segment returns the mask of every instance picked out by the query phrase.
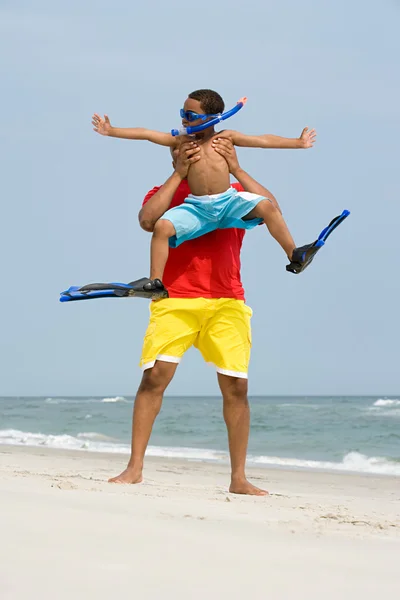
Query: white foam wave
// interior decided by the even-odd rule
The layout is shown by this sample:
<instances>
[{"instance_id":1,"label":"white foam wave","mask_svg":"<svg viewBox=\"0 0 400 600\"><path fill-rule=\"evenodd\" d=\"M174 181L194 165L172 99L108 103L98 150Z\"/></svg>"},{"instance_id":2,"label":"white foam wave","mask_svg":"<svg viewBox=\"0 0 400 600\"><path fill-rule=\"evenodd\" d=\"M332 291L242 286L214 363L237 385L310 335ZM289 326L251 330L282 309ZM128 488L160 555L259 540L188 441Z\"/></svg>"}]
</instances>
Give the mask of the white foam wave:
<instances>
[{"instance_id":1,"label":"white foam wave","mask_svg":"<svg viewBox=\"0 0 400 600\"><path fill-rule=\"evenodd\" d=\"M2 444L36 446L47 446L55 448L75 449L76 448L82 447L83 443L75 437L66 434L60 435L56 435L26 432L12 429L8 429L6 430L0 430L0 444Z\"/></svg>"},{"instance_id":2,"label":"white foam wave","mask_svg":"<svg viewBox=\"0 0 400 600\"><path fill-rule=\"evenodd\" d=\"M76 404L99 403L115 403L120 402L127 403L128 401L125 397L119 396L114 397L96 398L56 398L48 397L43 401L47 404L53 405L68 404Z\"/></svg>"},{"instance_id":3,"label":"white foam wave","mask_svg":"<svg viewBox=\"0 0 400 600\"><path fill-rule=\"evenodd\" d=\"M379 417L387 417L396 418L400 417L400 400L393 400L389 399L385 400L381 399L375 402L373 406L370 406L367 410L367 414L372 415Z\"/></svg>"},{"instance_id":4,"label":"white foam wave","mask_svg":"<svg viewBox=\"0 0 400 600\"><path fill-rule=\"evenodd\" d=\"M79 433L77 437L80 439L90 440L97 441L107 442L109 441L114 442L118 441L116 439L106 435L100 433L94 432L82 432L84 433Z\"/></svg>"},{"instance_id":5,"label":"white foam wave","mask_svg":"<svg viewBox=\"0 0 400 600\"><path fill-rule=\"evenodd\" d=\"M68 435L57 435L27 432L11 429L0 430L0 444L35 446L45 446L53 448L106 452L129 453L130 447L126 444L115 443L114 439L99 433L93 432L85 432L81 433L76 437Z\"/></svg>"},{"instance_id":6,"label":"white foam wave","mask_svg":"<svg viewBox=\"0 0 400 600\"><path fill-rule=\"evenodd\" d=\"M62 448L72 450L83 450L97 452L128 454L130 453L130 445L116 442L113 438L107 436L96 432L85 432L81 433L76 437L68 435L49 435L38 433L25 432L17 430L10 429L6 430L0 430L0 444L35 446L45 446L55 448ZM205 449L149 446L146 453L147 456L178 458L182 458L192 460L224 460L228 458L228 453L221 451L217 451Z\"/></svg>"},{"instance_id":7,"label":"white foam wave","mask_svg":"<svg viewBox=\"0 0 400 600\"><path fill-rule=\"evenodd\" d=\"M255 457L250 461L259 464L267 464L273 466L281 466L310 469L343 471L400 476L400 463L389 460L383 457L369 457L357 452L351 452L345 455L341 463L325 461L306 460L291 458L285 458L265 456Z\"/></svg>"},{"instance_id":8,"label":"white foam wave","mask_svg":"<svg viewBox=\"0 0 400 600\"><path fill-rule=\"evenodd\" d=\"M161 457L178 458L194 460L221 461L227 460L229 456L227 452L207 449L184 447L167 447L149 446L147 450L146 455L150 456Z\"/></svg>"},{"instance_id":9,"label":"white foam wave","mask_svg":"<svg viewBox=\"0 0 400 600\"><path fill-rule=\"evenodd\" d=\"M50 397L45 399L45 403L48 404L52 405L73 404L79 404L96 402L96 400L85 398L67 398L69 399L63 398L52 398Z\"/></svg>"},{"instance_id":10,"label":"white foam wave","mask_svg":"<svg viewBox=\"0 0 400 600\"><path fill-rule=\"evenodd\" d=\"M101 402L106 403L127 402L127 400L123 397L118 396L114 397L110 397L104 398L101 400Z\"/></svg>"},{"instance_id":11,"label":"white foam wave","mask_svg":"<svg viewBox=\"0 0 400 600\"><path fill-rule=\"evenodd\" d=\"M379 399L375 402L374 402L373 406L379 407L392 406L400 406L400 400L396 399Z\"/></svg>"},{"instance_id":12,"label":"white foam wave","mask_svg":"<svg viewBox=\"0 0 400 600\"><path fill-rule=\"evenodd\" d=\"M389 460L383 457L369 457L357 452L350 452L339 462L320 461L270 456L248 456L248 464L313 470L323 470L400 476L400 462ZM9 429L0 431L0 444L34 446L44 446L52 448L123 454L129 455L131 447L127 444L119 443L106 435L95 432L82 432L76 437L68 435L49 435ZM196 461L226 462L230 459L227 452L208 449L180 447L149 446L145 455L163 458L178 458Z\"/></svg>"},{"instance_id":13,"label":"white foam wave","mask_svg":"<svg viewBox=\"0 0 400 600\"><path fill-rule=\"evenodd\" d=\"M52 404L56 405L61 404L66 402L66 400L61 398L52 398L50 397L45 399L45 403L48 404Z\"/></svg>"}]
</instances>

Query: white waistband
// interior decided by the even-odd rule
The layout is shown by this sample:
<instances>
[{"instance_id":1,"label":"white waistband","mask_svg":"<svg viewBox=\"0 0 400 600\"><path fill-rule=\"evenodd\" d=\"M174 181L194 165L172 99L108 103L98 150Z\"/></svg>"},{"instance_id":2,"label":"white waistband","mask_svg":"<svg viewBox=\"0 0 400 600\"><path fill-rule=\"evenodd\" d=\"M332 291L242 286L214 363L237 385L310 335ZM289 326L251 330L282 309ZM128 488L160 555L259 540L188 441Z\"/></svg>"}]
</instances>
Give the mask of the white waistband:
<instances>
[{"instance_id":1,"label":"white waistband","mask_svg":"<svg viewBox=\"0 0 400 600\"><path fill-rule=\"evenodd\" d=\"M218 198L222 196L235 189L232 186L225 191L221 193L217 194L197 196L193 194L190 194L190 197L198 199L214 198L212 199Z\"/></svg>"}]
</instances>

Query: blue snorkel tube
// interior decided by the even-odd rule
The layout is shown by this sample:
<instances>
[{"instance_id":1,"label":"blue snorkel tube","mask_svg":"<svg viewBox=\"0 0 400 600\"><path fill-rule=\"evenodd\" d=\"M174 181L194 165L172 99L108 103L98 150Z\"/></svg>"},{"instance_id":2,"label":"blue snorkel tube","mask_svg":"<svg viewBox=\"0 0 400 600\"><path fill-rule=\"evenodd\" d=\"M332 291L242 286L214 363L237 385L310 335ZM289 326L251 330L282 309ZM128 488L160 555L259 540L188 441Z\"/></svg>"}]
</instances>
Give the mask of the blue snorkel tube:
<instances>
[{"instance_id":1,"label":"blue snorkel tube","mask_svg":"<svg viewBox=\"0 0 400 600\"><path fill-rule=\"evenodd\" d=\"M193 126L183 127L179 129L172 129L171 132L172 136L190 135L204 130L234 115L243 107L247 100L247 98L243 96L237 103L235 107L228 111L224 113L218 115L213 118L205 123L197 126Z\"/></svg>"}]
</instances>

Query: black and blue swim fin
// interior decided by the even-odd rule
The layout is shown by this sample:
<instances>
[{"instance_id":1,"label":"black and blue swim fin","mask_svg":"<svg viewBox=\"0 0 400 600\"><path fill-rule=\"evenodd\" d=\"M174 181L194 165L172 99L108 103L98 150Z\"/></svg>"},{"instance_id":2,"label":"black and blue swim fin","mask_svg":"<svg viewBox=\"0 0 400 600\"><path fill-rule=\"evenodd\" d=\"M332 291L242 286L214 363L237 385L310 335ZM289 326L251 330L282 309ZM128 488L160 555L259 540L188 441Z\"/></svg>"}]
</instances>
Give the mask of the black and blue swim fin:
<instances>
[{"instance_id":1,"label":"black and blue swim fin","mask_svg":"<svg viewBox=\"0 0 400 600\"><path fill-rule=\"evenodd\" d=\"M168 292L159 279L153 282L147 278L140 279L127 284L123 283L96 283L83 286L72 286L67 290L60 294L60 302L64 302L90 299L97 298L115 297L119 298L124 297L140 297L154 300L168 297Z\"/></svg>"},{"instance_id":2,"label":"black and blue swim fin","mask_svg":"<svg viewBox=\"0 0 400 600\"><path fill-rule=\"evenodd\" d=\"M350 215L350 211L344 210L341 214L333 219L330 223L320 234L314 243L297 248L293 251L291 263L286 266L286 270L295 274L301 273L312 261L317 252L321 249L332 232Z\"/></svg>"}]
</instances>

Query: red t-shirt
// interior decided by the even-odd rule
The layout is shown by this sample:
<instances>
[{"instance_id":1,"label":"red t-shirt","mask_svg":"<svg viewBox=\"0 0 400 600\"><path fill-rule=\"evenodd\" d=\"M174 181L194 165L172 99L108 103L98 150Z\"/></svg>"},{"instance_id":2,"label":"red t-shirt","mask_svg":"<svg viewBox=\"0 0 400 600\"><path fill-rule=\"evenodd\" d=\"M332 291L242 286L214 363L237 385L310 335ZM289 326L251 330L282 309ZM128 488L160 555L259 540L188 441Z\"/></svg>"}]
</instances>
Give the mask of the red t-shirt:
<instances>
[{"instance_id":1,"label":"red t-shirt","mask_svg":"<svg viewBox=\"0 0 400 600\"><path fill-rule=\"evenodd\" d=\"M163 282L171 298L232 298L244 300L244 292L240 276L240 253L245 230L230 228L232 229L218 229L193 240L186 241L176 248L169 248L169 256L164 273ZM183 180L176 191L170 206L171 208L182 204L190 192L187 180ZM143 205L161 188L155 186L144 198ZM231 185L239 191L244 191L240 184L236 183Z\"/></svg>"}]
</instances>

